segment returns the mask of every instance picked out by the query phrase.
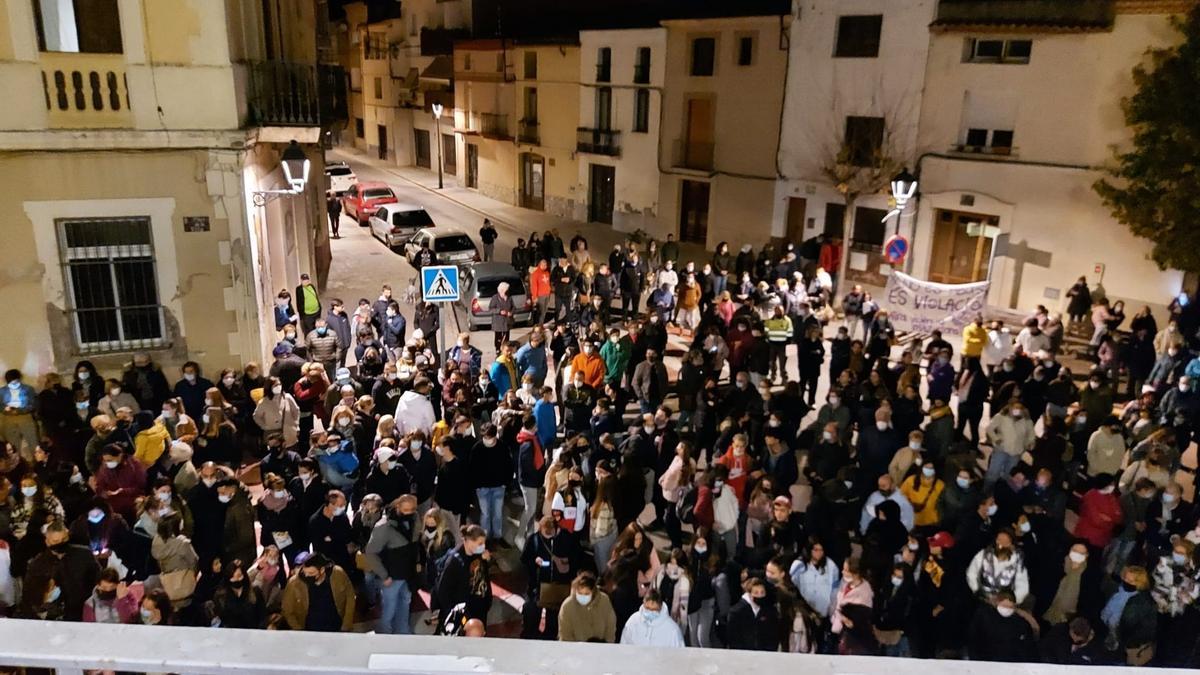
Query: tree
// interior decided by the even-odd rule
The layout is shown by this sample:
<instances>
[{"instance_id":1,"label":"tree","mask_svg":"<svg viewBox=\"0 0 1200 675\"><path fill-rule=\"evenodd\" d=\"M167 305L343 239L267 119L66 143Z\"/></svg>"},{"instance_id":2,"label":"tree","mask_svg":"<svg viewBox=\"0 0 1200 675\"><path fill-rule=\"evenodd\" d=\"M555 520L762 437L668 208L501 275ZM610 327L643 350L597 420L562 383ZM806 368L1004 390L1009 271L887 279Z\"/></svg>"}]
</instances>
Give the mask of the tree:
<instances>
[{"instance_id":1,"label":"tree","mask_svg":"<svg viewBox=\"0 0 1200 675\"><path fill-rule=\"evenodd\" d=\"M1194 6L1185 17L1172 20L1184 39L1178 46L1148 50L1148 64L1140 64L1132 70L1137 92L1122 100L1125 122L1133 131L1132 150L1115 150L1116 166L1107 170L1109 176L1096 181L1093 187L1118 221L1126 225L1135 236L1151 240L1154 244L1151 257L1159 267L1200 271L1200 111L1196 108L1200 97L1200 6Z\"/></svg>"},{"instance_id":2,"label":"tree","mask_svg":"<svg viewBox=\"0 0 1200 675\"><path fill-rule=\"evenodd\" d=\"M895 150L893 124L889 124L886 118L873 118L879 120L882 129L878 139L870 138L868 134L853 132L849 122L820 169L842 195L845 203L842 233L842 253L836 274L834 298L839 297L848 270L849 244L853 241L855 205L859 197L879 192L889 187L892 178L902 167L903 162Z\"/></svg>"}]
</instances>

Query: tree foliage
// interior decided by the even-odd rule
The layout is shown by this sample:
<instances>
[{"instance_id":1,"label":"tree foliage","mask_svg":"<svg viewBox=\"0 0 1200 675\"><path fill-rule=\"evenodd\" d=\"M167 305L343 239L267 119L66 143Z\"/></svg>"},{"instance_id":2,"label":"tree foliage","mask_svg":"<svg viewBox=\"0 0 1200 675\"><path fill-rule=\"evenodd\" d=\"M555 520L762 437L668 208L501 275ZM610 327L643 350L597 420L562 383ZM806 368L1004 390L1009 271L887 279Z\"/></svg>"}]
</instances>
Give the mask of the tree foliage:
<instances>
[{"instance_id":1,"label":"tree foliage","mask_svg":"<svg viewBox=\"0 0 1200 675\"><path fill-rule=\"evenodd\" d=\"M1137 92L1122 101L1125 120L1133 133L1132 150L1115 152L1117 165L1108 170L1109 176L1097 181L1093 186L1117 220L1126 225L1137 236L1153 241L1152 259L1161 267L1200 272L1200 99L1200 6L1196 6L1174 23L1184 39L1173 47L1149 50L1147 63L1136 66L1132 72Z\"/></svg>"}]
</instances>

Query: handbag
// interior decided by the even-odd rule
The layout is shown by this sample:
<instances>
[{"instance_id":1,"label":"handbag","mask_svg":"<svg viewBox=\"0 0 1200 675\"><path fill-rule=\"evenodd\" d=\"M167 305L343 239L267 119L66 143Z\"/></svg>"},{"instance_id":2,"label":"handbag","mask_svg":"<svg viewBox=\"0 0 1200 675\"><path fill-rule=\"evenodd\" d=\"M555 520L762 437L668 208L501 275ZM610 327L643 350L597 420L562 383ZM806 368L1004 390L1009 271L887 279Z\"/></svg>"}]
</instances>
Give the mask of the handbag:
<instances>
[{"instance_id":1,"label":"handbag","mask_svg":"<svg viewBox=\"0 0 1200 675\"><path fill-rule=\"evenodd\" d=\"M538 608L549 609L557 610L570 593L570 584L553 582L542 582L539 586Z\"/></svg>"},{"instance_id":2,"label":"handbag","mask_svg":"<svg viewBox=\"0 0 1200 675\"><path fill-rule=\"evenodd\" d=\"M173 603L190 598L194 594L197 582L197 576L195 570L182 569L160 574L160 582L168 597Z\"/></svg>"}]
</instances>

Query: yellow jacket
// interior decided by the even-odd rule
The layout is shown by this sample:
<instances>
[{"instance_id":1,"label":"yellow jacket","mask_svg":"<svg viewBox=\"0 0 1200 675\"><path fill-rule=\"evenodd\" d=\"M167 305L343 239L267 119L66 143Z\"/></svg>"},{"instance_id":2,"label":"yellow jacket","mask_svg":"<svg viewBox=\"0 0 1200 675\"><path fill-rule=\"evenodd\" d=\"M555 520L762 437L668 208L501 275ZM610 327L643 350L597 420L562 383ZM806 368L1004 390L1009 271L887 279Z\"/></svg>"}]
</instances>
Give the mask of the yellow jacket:
<instances>
[{"instance_id":1,"label":"yellow jacket","mask_svg":"<svg viewBox=\"0 0 1200 675\"><path fill-rule=\"evenodd\" d=\"M969 357L979 357L988 341L988 334L986 328L981 325L977 325L973 322L963 328L962 355Z\"/></svg>"},{"instance_id":2,"label":"yellow jacket","mask_svg":"<svg viewBox=\"0 0 1200 675\"><path fill-rule=\"evenodd\" d=\"M147 468L153 466L163 454L171 441L170 434L161 421L156 420L153 426L138 433L134 439L134 458Z\"/></svg>"},{"instance_id":3,"label":"yellow jacket","mask_svg":"<svg viewBox=\"0 0 1200 675\"><path fill-rule=\"evenodd\" d=\"M905 479L900 488L901 493L909 500L913 507L914 513L914 525L918 527L935 525L939 523L938 503L940 496L944 489L944 483L936 477L928 481L920 480L924 478L919 474L914 474Z\"/></svg>"}]
</instances>

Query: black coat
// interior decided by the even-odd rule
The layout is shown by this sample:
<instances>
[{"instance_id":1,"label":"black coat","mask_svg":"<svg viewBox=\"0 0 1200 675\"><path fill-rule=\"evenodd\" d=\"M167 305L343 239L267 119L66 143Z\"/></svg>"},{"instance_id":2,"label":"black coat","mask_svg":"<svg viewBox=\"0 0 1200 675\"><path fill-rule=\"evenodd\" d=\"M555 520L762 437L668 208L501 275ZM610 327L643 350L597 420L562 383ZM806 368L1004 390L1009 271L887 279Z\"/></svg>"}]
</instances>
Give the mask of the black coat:
<instances>
[{"instance_id":1,"label":"black coat","mask_svg":"<svg viewBox=\"0 0 1200 675\"><path fill-rule=\"evenodd\" d=\"M726 630L726 640L728 648L764 651L779 651L779 616L773 604L765 601L760 602L757 616L745 598L738 600L730 610Z\"/></svg>"},{"instance_id":2,"label":"black coat","mask_svg":"<svg viewBox=\"0 0 1200 675\"><path fill-rule=\"evenodd\" d=\"M1036 641L1030 624L1023 618L1015 614L1003 618L993 607L981 606L977 611L970 625L967 645L970 659L978 661L1021 662L1037 661Z\"/></svg>"}]
</instances>

